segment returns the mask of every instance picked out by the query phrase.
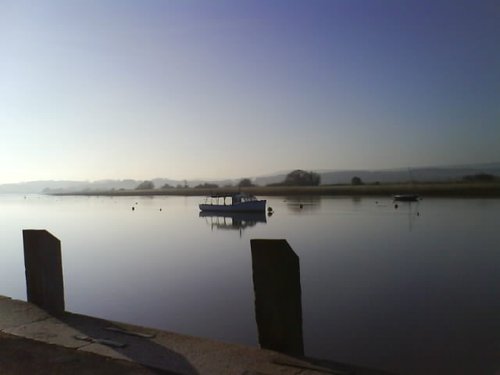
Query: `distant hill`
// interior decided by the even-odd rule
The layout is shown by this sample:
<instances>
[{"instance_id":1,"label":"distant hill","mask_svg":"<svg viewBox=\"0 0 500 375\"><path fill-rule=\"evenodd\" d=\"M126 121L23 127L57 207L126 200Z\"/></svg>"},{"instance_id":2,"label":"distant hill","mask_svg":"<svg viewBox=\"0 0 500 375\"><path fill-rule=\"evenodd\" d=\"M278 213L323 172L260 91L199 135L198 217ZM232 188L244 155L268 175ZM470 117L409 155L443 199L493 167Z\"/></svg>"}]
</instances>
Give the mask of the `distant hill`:
<instances>
[{"instance_id":1,"label":"distant hill","mask_svg":"<svg viewBox=\"0 0 500 375\"><path fill-rule=\"evenodd\" d=\"M321 175L321 184L350 184L352 177L356 176L361 178L364 183L389 183L413 181L418 182L433 182L456 181L461 180L464 176L485 173L500 177L500 163L439 167L426 167L406 169L364 170L315 171ZM136 188L143 180L127 179L123 180L73 181L62 180L58 181L33 181L0 185L0 193L20 193L27 194L32 193L55 192L102 191L124 189L128 190ZM233 185L237 184L241 179L209 180L196 179L187 181L162 178L151 179L157 189L167 184L173 187L186 185L193 187L205 183L212 183L220 186ZM288 172L280 172L280 173L252 178L255 184L263 186L284 181Z\"/></svg>"},{"instance_id":2,"label":"distant hill","mask_svg":"<svg viewBox=\"0 0 500 375\"><path fill-rule=\"evenodd\" d=\"M62 193L86 191L101 191L118 190L122 189L127 190L134 190L143 180L126 179L124 180L100 180L91 182L87 181L68 181L64 180L56 181L52 180L42 181L34 181L17 183L13 183L0 185L0 193L18 193L27 194L50 193ZM239 180L219 180L215 181L205 180L192 180L188 181L182 180L176 180L164 178L156 178L151 180L156 188L160 188L166 185L173 187L182 186L186 183L190 188L207 182L216 184L220 186L231 185L237 184Z\"/></svg>"},{"instance_id":3,"label":"distant hill","mask_svg":"<svg viewBox=\"0 0 500 375\"><path fill-rule=\"evenodd\" d=\"M0 193L41 193L45 191L71 191L94 190L127 189L133 189L142 181L130 180L101 180L92 182L84 181L67 181L63 180L57 181L50 180L44 181L35 181L16 183L6 184L0 185Z\"/></svg>"},{"instance_id":4,"label":"distant hill","mask_svg":"<svg viewBox=\"0 0 500 375\"><path fill-rule=\"evenodd\" d=\"M364 183L373 183L377 182L384 183L391 183L412 181L419 182L434 182L455 181L460 180L465 176L481 173L485 173L500 177L500 163L491 163L489 164L482 164L462 166L438 167L426 167L406 169L364 170L321 171L321 184L350 184L352 177L356 176L361 178ZM285 179L287 173L281 173L275 175L255 178L255 183L259 185L264 185L281 182Z\"/></svg>"},{"instance_id":5,"label":"distant hill","mask_svg":"<svg viewBox=\"0 0 500 375\"><path fill-rule=\"evenodd\" d=\"M74 188L77 189L84 182L74 181L29 181L31 182L12 183L0 185L0 193L41 193L45 188L52 189L70 189Z\"/></svg>"}]
</instances>

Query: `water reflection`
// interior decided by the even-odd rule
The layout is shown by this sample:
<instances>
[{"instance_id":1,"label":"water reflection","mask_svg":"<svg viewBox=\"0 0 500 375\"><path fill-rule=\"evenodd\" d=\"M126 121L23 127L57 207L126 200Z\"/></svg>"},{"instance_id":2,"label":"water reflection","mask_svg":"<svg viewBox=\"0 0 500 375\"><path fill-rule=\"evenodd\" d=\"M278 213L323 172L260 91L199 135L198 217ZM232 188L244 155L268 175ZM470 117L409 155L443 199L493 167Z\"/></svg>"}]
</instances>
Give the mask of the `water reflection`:
<instances>
[{"instance_id":1,"label":"water reflection","mask_svg":"<svg viewBox=\"0 0 500 375\"><path fill-rule=\"evenodd\" d=\"M500 199L453 199L431 198L412 204L401 202L396 210L390 197L363 198L356 205L348 197L323 197L312 213L305 197L297 197L293 203L305 205L302 210L289 208L283 197L268 197L268 203L277 213L266 222L247 229L243 236L250 233L252 238L287 238L300 258L303 335L306 355L378 367L404 374L494 374L498 367L498 317L500 313L498 294L500 254L499 250ZM257 345L253 282L250 268L251 256L248 242L240 240L236 230L212 232L197 214L198 197L155 197L151 205L136 197L101 198L87 197L0 196L2 253L0 265L0 294L26 299L22 241L20 235L23 228L45 228L62 239L67 308L75 312L247 345ZM134 214L130 210L137 200L139 204Z\"/></svg>"},{"instance_id":2,"label":"water reflection","mask_svg":"<svg viewBox=\"0 0 500 375\"><path fill-rule=\"evenodd\" d=\"M293 196L291 197L286 197L284 201L286 205L289 210L295 213L310 212L318 210L321 206L321 198L312 196L311 197L305 196Z\"/></svg>"},{"instance_id":3,"label":"water reflection","mask_svg":"<svg viewBox=\"0 0 500 375\"><path fill-rule=\"evenodd\" d=\"M227 212L219 212L201 211L198 216L205 219L206 223L210 226L212 230L216 229L225 230L243 230L250 227L253 227L259 223L267 224L267 220L265 212L235 212L231 213Z\"/></svg>"},{"instance_id":4,"label":"water reflection","mask_svg":"<svg viewBox=\"0 0 500 375\"><path fill-rule=\"evenodd\" d=\"M411 232L413 231L415 224L417 219L420 215L419 201L415 202L409 201L405 201L401 202L396 202L394 205L395 210L400 210L407 213L408 221L408 231Z\"/></svg>"},{"instance_id":5,"label":"water reflection","mask_svg":"<svg viewBox=\"0 0 500 375\"><path fill-rule=\"evenodd\" d=\"M353 203L353 204L357 204L356 205L361 203L362 199L362 197L360 196L353 196L352 195L351 200Z\"/></svg>"}]
</instances>

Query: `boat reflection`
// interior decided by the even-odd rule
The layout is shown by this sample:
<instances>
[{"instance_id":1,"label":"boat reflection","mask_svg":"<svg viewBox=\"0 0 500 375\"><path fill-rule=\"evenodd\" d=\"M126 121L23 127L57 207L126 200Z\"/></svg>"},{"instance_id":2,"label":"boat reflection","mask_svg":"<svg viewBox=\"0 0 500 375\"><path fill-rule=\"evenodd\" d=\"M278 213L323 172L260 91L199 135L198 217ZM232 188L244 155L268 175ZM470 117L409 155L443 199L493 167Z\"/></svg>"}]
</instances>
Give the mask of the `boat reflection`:
<instances>
[{"instance_id":1,"label":"boat reflection","mask_svg":"<svg viewBox=\"0 0 500 375\"><path fill-rule=\"evenodd\" d=\"M211 230L217 229L224 230L242 230L251 227L253 227L259 223L267 224L267 220L265 212L224 212L204 211L200 211L199 217L205 218L207 223L211 228Z\"/></svg>"},{"instance_id":2,"label":"boat reflection","mask_svg":"<svg viewBox=\"0 0 500 375\"><path fill-rule=\"evenodd\" d=\"M416 223L417 218L420 217L420 211L419 207L420 205L420 201L396 201L394 204L394 209L397 210L402 209L400 210L404 211L404 206L406 206L406 208L408 219L408 232L412 232Z\"/></svg>"}]
</instances>

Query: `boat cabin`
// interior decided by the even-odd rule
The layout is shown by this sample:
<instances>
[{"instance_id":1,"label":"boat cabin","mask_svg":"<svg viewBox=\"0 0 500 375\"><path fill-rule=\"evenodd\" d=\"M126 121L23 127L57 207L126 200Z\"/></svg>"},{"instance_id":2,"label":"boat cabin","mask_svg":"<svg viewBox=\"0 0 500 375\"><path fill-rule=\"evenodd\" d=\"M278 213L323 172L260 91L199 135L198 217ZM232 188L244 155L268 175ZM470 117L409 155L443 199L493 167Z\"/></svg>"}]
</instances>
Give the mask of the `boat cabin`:
<instances>
[{"instance_id":1,"label":"boat cabin","mask_svg":"<svg viewBox=\"0 0 500 375\"><path fill-rule=\"evenodd\" d=\"M233 205L248 202L252 202L258 200L255 196L243 193L236 193L234 194L215 194L205 198L205 204L214 205Z\"/></svg>"}]
</instances>

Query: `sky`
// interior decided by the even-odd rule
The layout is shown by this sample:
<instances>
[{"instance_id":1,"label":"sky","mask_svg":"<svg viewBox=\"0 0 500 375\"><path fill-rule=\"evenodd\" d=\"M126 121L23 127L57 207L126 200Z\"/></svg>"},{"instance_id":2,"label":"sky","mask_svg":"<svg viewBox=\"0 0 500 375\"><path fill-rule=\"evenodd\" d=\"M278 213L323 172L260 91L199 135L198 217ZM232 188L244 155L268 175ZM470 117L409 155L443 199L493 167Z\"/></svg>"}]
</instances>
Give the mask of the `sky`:
<instances>
[{"instance_id":1,"label":"sky","mask_svg":"<svg viewBox=\"0 0 500 375\"><path fill-rule=\"evenodd\" d=\"M254 176L295 169L376 169L500 162L500 5L499 1L327 0L144 0L138 1L82 0L0 0L0 183L50 179L87 180L136 178L212 179Z\"/></svg>"}]
</instances>

